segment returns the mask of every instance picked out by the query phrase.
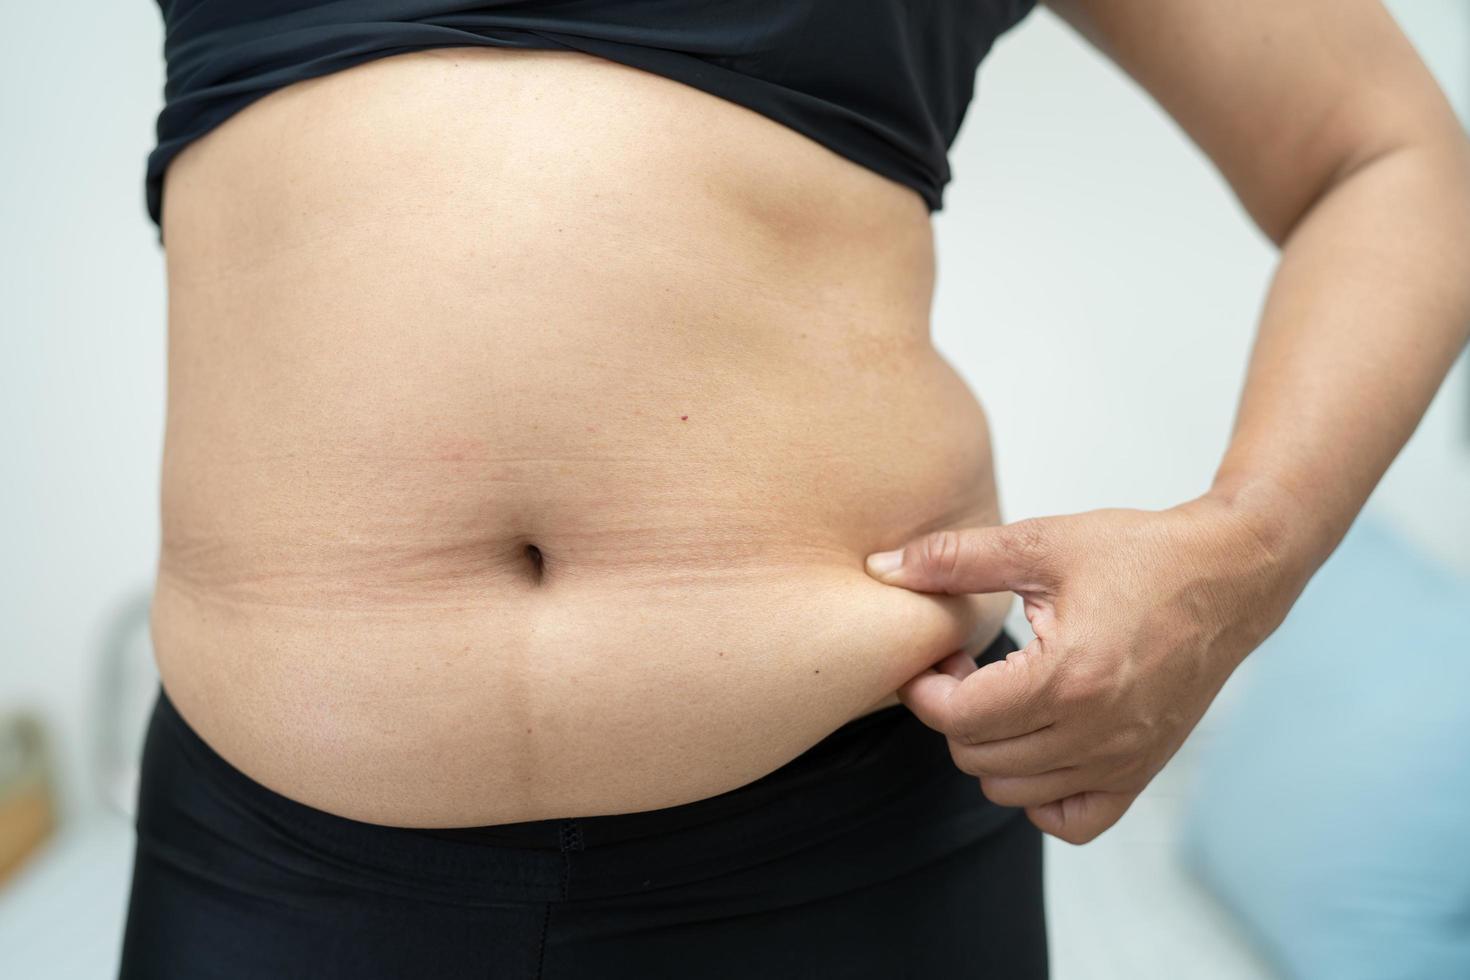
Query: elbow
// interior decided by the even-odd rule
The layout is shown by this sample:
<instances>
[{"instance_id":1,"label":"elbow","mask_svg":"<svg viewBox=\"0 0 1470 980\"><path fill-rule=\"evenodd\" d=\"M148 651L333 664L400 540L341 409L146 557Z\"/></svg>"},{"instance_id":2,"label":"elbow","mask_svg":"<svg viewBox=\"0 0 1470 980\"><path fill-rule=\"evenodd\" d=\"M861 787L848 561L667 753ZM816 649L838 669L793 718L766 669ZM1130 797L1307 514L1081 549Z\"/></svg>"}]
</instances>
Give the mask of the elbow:
<instances>
[{"instance_id":1,"label":"elbow","mask_svg":"<svg viewBox=\"0 0 1470 980\"><path fill-rule=\"evenodd\" d=\"M1415 212L1414 218L1441 220L1461 226L1466 247L1470 249L1470 137L1457 125L1409 134L1400 133L1381 139L1361 142L1344 154L1296 200L1253 216L1259 228L1279 248L1284 248L1306 219L1338 190L1367 179L1376 174L1407 173L1416 191L1405 193L1404 208ZM1421 205L1426 199L1439 202L1433 214L1421 212Z\"/></svg>"}]
</instances>

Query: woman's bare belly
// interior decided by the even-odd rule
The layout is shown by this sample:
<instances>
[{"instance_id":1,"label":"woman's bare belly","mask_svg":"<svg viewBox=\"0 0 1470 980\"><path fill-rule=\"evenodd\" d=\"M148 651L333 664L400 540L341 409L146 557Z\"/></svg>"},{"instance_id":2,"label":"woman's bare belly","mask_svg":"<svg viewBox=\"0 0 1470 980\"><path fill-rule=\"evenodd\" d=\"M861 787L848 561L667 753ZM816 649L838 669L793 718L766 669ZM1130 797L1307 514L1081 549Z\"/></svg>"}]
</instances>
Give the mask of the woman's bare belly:
<instances>
[{"instance_id":1,"label":"woman's bare belly","mask_svg":"<svg viewBox=\"0 0 1470 980\"><path fill-rule=\"evenodd\" d=\"M151 627L163 682L184 716L222 755L258 781L305 804L373 823L421 826L477 825L668 807L730 790L779 767L852 718L889 704L902 682L956 649L977 653L997 635L1011 598L930 596L884 586L865 574L863 556L924 531L1000 520L983 409L928 339L933 260L928 215L919 197L757 114L666 79L573 53L441 49L386 58L271 93L187 149L169 170L165 201L170 333L160 561Z\"/></svg>"}]
</instances>

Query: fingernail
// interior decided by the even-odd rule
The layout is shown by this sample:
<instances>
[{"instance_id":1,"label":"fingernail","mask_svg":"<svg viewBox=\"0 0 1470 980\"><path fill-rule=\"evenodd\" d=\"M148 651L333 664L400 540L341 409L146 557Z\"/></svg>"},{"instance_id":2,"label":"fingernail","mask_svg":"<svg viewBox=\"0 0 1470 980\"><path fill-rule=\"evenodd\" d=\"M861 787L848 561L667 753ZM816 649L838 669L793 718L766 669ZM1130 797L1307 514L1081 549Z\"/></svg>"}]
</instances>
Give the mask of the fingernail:
<instances>
[{"instance_id":1,"label":"fingernail","mask_svg":"<svg viewBox=\"0 0 1470 980\"><path fill-rule=\"evenodd\" d=\"M866 560L866 566L870 574L880 577L885 577L895 572L901 567L903 559L903 549L870 554Z\"/></svg>"}]
</instances>

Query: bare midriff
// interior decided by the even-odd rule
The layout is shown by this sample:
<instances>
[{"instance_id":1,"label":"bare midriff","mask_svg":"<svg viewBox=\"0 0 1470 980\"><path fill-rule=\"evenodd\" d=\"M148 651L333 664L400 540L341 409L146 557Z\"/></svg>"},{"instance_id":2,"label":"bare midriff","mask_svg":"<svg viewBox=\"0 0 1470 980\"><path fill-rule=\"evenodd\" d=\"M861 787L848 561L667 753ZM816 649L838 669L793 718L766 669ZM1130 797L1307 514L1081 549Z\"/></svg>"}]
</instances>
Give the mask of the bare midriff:
<instances>
[{"instance_id":1,"label":"bare midriff","mask_svg":"<svg viewBox=\"0 0 1470 980\"><path fill-rule=\"evenodd\" d=\"M167 173L164 219L169 295L169 390L162 482L162 538L151 629L163 684L185 718L227 761L277 793L342 816L389 825L445 828L674 807L739 787L785 764L851 719L896 703L895 688L953 651L979 652L999 634L1011 596L938 596L885 586L864 572L863 557L925 531L999 521L986 419L971 390L932 345L928 323L935 265L928 212L919 195L754 112L664 77L571 53L458 48L400 54L283 88L253 103L184 150Z\"/></svg>"}]
</instances>

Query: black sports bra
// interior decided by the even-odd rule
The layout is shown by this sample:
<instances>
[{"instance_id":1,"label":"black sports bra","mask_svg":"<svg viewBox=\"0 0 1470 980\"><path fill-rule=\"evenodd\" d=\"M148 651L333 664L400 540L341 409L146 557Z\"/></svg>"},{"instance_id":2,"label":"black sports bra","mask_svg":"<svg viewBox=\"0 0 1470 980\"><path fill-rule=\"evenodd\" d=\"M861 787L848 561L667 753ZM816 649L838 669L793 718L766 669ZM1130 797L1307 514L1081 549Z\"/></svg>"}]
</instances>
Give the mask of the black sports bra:
<instances>
[{"instance_id":1,"label":"black sports bra","mask_svg":"<svg viewBox=\"0 0 1470 980\"><path fill-rule=\"evenodd\" d=\"M575 50L666 76L764 114L870 169L913 188L937 211L950 176L947 155L973 94L975 73L996 39L1026 16L1035 0L331 0L158 0L165 24L166 102L157 119L157 142L146 162L146 205L161 238L162 174L178 151L252 101L290 83L380 57L420 48L476 45Z\"/></svg>"}]
</instances>

